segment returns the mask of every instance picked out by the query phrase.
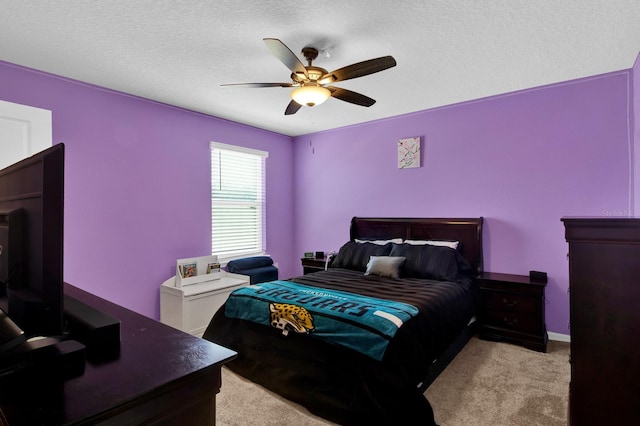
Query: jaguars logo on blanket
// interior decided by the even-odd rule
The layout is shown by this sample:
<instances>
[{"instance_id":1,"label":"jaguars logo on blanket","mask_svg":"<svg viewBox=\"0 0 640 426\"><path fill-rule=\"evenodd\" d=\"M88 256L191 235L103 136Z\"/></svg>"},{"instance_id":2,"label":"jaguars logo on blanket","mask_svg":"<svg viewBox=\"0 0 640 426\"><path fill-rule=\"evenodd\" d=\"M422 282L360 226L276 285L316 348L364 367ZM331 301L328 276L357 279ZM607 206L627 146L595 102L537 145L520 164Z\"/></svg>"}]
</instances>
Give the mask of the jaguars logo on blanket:
<instances>
[{"instance_id":1,"label":"jaguars logo on blanket","mask_svg":"<svg viewBox=\"0 0 640 426\"><path fill-rule=\"evenodd\" d=\"M282 329L285 334L290 330L292 330L298 333L304 333L308 334L314 330L313 317L305 308L293 304L273 303L269 303L270 315L270 319L271 325L275 328Z\"/></svg>"}]
</instances>

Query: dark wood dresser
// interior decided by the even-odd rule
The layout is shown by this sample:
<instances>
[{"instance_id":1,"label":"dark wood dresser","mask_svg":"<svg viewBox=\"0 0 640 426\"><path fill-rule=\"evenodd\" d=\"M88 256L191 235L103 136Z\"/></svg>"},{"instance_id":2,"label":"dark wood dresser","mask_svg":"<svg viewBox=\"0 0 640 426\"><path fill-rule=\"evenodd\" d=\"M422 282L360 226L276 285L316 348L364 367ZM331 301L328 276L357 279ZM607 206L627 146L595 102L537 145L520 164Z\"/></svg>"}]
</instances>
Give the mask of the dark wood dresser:
<instances>
[{"instance_id":1,"label":"dark wood dresser","mask_svg":"<svg viewBox=\"0 0 640 426\"><path fill-rule=\"evenodd\" d=\"M483 339L502 341L518 344L537 351L546 352L548 337L545 324L544 298L546 282L534 282L527 276L500 273L484 272L477 278L480 286L479 335Z\"/></svg>"},{"instance_id":2,"label":"dark wood dresser","mask_svg":"<svg viewBox=\"0 0 640 426\"><path fill-rule=\"evenodd\" d=\"M110 425L215 425L215 398L221 387L221 366L237 356L235 352L178 330L92 295L71 285L65 284L65 293L93 308L120 320L120 351L113 356L96 358L88 357L83 374L69 379L49 382L24 383L24 389L19 386L0 386L0 408L5 418L1 419L10 425L57 424Z\"/></svg>"},{"instance_id":3,"label":"dark wood dresser","mask_svg":"<svg viewBox=\"0 0 640 426\"><path fill-rule=\"evenodd\" d=\"M570 424L579 426L598 425L640 425L640 219L630 218L563 218L566 239L569 244L571 381L570 385L569 416Z\"/></svg>"}]
</instances>

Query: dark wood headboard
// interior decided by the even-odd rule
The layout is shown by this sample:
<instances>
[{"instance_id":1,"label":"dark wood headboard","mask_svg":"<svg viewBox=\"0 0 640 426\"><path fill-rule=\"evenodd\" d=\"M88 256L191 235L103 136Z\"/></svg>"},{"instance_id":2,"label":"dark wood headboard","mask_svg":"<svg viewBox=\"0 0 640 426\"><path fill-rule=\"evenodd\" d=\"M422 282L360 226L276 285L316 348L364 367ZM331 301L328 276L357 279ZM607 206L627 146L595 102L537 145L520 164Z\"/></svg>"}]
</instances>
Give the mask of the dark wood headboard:
<instances>
[{"instance_id":1,"label":"dark wood headboard","mask_svg":"<svg viewBox=\"0 0 640 426\"><path fill-rule=\"evenodd\" d=\"M459 250L475 270L481 273L483 269L483 251L482 234L483 218L372 218L352 217L350 231L350 239L387 239L396 238L420 240L436 240L459 241Z\"/></svg>"}]
</instances>

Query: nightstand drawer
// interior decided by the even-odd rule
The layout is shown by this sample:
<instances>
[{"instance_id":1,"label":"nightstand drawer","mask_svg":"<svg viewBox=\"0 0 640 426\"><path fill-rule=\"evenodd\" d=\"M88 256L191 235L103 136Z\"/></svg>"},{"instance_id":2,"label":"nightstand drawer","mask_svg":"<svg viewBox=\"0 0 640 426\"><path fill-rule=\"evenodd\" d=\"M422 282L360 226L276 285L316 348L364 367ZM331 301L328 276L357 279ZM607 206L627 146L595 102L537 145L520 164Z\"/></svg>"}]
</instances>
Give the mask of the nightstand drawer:
<instances>
[{"instance_id":1,"label":"nightstand drawer","mask_svg":"<svg viewBox=\"0 0 640 426\"><path fill-rule=\"evenodd\" d=\"M490 310L490 311L485 312L483 323L487 325L525 333L536 334L541 332L541 322L535 317L528 313L524 313L509 311Z\"/></svg>"},{"instance_id":2,"label":"nightstand drawer","mask_svg":"<svg viewBox=\"0 0 640 426\"><path fill-rule=\"evenodd\" d=\"M482 291L482 295L485 308L489 310L495 310L519 312L530 313L535 313L537 310L538 299L505 292L486 291Z\"/></svg>"}]
</instances>

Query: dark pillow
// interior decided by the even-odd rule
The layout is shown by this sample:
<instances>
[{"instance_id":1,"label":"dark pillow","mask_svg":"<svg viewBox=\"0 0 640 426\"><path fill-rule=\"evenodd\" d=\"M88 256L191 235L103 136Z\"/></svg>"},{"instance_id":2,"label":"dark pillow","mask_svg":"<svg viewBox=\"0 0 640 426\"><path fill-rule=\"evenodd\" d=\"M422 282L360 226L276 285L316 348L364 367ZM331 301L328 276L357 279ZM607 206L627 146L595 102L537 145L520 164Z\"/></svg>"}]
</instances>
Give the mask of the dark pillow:
<instances>
[{"instance_id":1,"label":"dark pillow","mask_svg":"<svg viewBox=\"0 0 640 426\"><path fill-rule=\"evenodd\" d=\"M335 268L341 268L354 270L364 272L371 256L388 256L392 247L391 243L381 245L370 243L358 243L351 241L344 244L339 251L331 266Z\"/></svg>"},{"instance_id":2,"label":"dark pillow","mask_svg":"<svg viewBox=\"0 0 640 426\"><path fill-rule=\"evenodd\" d=\"M469 273L471 269L468 263L457 250L447 247L442 246L424 245L394 244L389 256L401 256L406 258L401 270L404 277L434 279L444 281L458 281L460 275Z\"/></svg>"}]
</instances>

